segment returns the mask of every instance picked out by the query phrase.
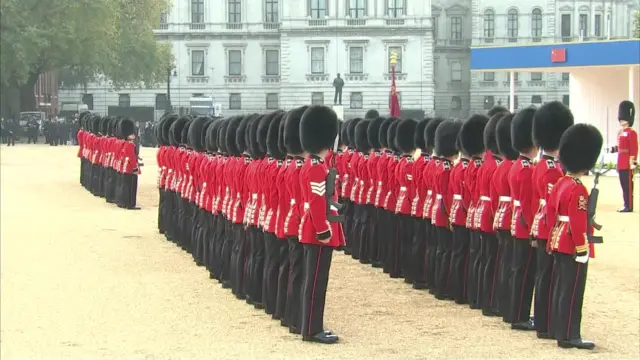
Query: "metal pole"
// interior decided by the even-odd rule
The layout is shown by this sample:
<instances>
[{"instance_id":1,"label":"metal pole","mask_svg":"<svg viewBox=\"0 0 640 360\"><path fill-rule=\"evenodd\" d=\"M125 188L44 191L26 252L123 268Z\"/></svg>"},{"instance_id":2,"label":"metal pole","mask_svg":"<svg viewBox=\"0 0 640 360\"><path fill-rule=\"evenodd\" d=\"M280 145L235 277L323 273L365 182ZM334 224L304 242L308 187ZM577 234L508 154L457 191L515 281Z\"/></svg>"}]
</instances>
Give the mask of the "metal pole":
<instances>
[{"instance_id":1,"label":"metal pole","mask_svg":"<svg viewBox=\"0 0 640 360\"><path fill-rule=\"evenodd\" d=\"M166 111L170 112L172 111L171 96L170 92L171 90L170 84L171 80L171 67L168 67L167 70L167 106Z\"/></svg>"},{"instance_id":2,"label":"metal pole","mask_svg":"<svg viewBox=\"0 0 640 360\"><path fill-rule=\"evenodd\" d=\"M509 105L509 110L512 114L513 113L515 109L515 72L511 71L510 72L510 84Z\"/></svg>"}]
</instances>

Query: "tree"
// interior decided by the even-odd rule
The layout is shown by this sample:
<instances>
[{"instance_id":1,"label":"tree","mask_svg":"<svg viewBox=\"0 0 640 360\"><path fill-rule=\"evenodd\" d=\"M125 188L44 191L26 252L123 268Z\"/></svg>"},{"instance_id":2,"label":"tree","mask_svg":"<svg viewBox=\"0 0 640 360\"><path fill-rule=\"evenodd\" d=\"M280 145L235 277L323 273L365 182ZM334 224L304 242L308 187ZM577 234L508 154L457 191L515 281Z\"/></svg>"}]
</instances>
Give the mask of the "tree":
<instances>
[{"instance_id":1,"label":"tree","mask_svg":"<svg viewBox=\"0 0 640 360\"><path fill-rule=\"evenodd\" d=\"M633 34L635 38L640 38L640 10L636 10L634 14L634 27Z\"/></svg>"},{"instance_id":2,"label":"tree","mask_svg":"<svg viewBox=\"0 0 640 360\"><path fill-rule=\"evenodd\" d=\"M40 74L50 71L58 71L62 79L69 85L85 84L99 76L109 79L115 87L129 87L151 86L163 80L171 57L170 49L165 45L157 42L152 31L159 24L160 14L168 8L168 0L46 0L2 0L0 7L1 27L0 80L3 96L13 104L13 114L17 108L23 111L36 109L34 86Z\"/></svg>"}]
</instances>

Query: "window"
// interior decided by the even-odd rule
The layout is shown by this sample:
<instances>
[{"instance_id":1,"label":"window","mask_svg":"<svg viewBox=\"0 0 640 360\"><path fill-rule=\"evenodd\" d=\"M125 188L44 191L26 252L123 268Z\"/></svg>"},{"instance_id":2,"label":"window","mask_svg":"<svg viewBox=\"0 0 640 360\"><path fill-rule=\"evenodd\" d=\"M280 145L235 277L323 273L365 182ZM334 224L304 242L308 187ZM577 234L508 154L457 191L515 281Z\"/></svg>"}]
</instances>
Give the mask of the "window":
<instances>
[{"instance_id":1,"label":"window","mask_svg":"<svg viewBox=\"0 0 640 360\"><path fill-rule=\"evenodd\" d=\"M352 74L363 74L363 59L364 51L363 47L350 47L349 50L349 72Z\"/></svg>"},{"instance_id":2,"label":"window","mask_svg":"<svg viewBox=\"0 0 640 360\"><path fill-rule=\"evenodd\" d=\"M229 109L234 110L240 110L241 108L241 94L239 93L231 93L229 96Z\"/></svg>"},{"instance_id":3,"label":"window","mask_svg":"<svg viewBox=\"0 0 640 360\"><path fill-rule=\"evenodd\" d=\"M168 29L168 13L166 12L161 12L160 15L160 29Z\"/></svg>"},{"instance_id":4,"label":"window","mask_svg":"<svg viewBox=\"0 0 640 360\"><path fill-rule=\"evenodd\" d=\"M88 110L93 110L94 107L93 102L93 95L91 94L83 94L82 99L82 103L88 106Z\"/></svg>"},{"instance_id":5,"label":"window","mask_svg":"<svg viewBox=\"0 0 640 360\"><path fill-rule=\"evenodd\" d=\"M311 101L312 105L324 105L324 93L322 92L313 92L312 94Z\"/></svg>"},{"instance_id":6,"label":"window","mask_svg":"<svg viewBox=\"0 0 640 360\"><path fill-rule=\"evenodd\" d=\"M204 93L192 93L192 97L195 98L197 98L204 97Z\"/></svg>"},{"instance_id":7,"label":"window","mask_svg":"<svg viewBox=\"0 0 640 360\"><path fill-rule=\"evenodd\" d=\"M492 42L495 35L495 14L493 10L486 10L484 13L484 34L485 42L489 43Z\"/></svg>"},{"instance_id":8,"label":"window","mask_svg":"<svg viewBox=\"0 0 640 360\"><path fill-rule=\"evenodd\" d=\"M489 81L487 82L495 81L495 73L493 72L485 72L483 73L484 77L484 81Z\"/></svg>"},{"instance_id":9,"label":"window","mask_svg":"<svg viewBox=\"0 0 640 360\"><path fill-rule=\"evenodd\" d=\"M460 61L452 61L451 64L451 81L455 82L459 82L462 81L462 65Z\"/></svg>"},{"instance_id":10,"label":"window","mask_svg":"<svg viewBox=\"0 0 640 360\"><path fill-rule=\"evenodd\" d=\"M404 14L404 0L387 0L388 2L387 15L388 15L393 18L398 18L403 16Z\"/></svg>"},{"instance_id":11,"label":"window","mask_svg":"<svg viewBox=\"0 0 640 360\"><path fill-rule=\"evenodd\" d=\"M529 75L531 76L531 81L541 81L543 76L541 72L533 72Z\"/></svg>"},{"instance_id":12,"label":"window","mask_svg":"<svg viewBox=\"0 0 640 360\"><path fill-rule=\"evenodd\" d=\"M594 35L597 37L601 37L602 17L602 15L598 14L595 15L594 24Z\"/></svg>"},{"instance_id":13,"label":"window","mask_svg":"<svg viewBox=\"0 0 640 360\"><path fill-rule=\"evenodd\" d=\"M242 22L241 13L241 0L229 0L228 5L228 22L231 23L240 23Z\"/></svg>"},{"instance_id":14,"label":"window","mask_svg":"<svg viewBox=\"0 0 640 360\"><path fill-rule=\"evenodd\" d=\"M402 73L403 68L402 65L402 47L394 46L390 47L389 46L388 53L389 51L387 58L390 61L391 54L394 53L396 54L396 61L395 69L396 73ZM393 72L392 71L391 64L389 61L389 73Z\"/></svg>"},{"instance_id":15,"label":"window","mask_svg":"<svg viewBox=\"0 0 640 360\"><path fill-rule=\"evenodd\" d=\"M309 2L309 15L314 19L324 19L327 15L327 7L326 0L308 0Z\"/></svg>"},{"instance_id":16,"label":"window","mask_svg":"<svg viewBox=\"0 0 640 360\"><path fill-rule=\"evenodd\" d=\"M352 92L350 95L350 108L353 109L362 109L363 107L363 97L361 92Z\"/></svg>"},{"instance_id":17,"label":"window","mask_svg":"<svg viewBox=\"0 0 640 360\"><path fill-rule=\"evenodd\" d=\"M570 74L565 72L566 73L562 73L562 80L565 81L569 81L570 78Z\"/></svg>"},{"instance_id":18,"label":"window","mask_svg":"<svg viewBox=\"0 0 640 360\"><path fill-rule=\"evenodd\" d=\"M352 18L361 18L365 16L366 16L366 0L349 0L349 11L348 15Z\"/></svg>"},{"instance_id":19,"label":"window","mask_svg":"<svg viewBox=\"0 0 640 360\"><path fill-rule=\"evenodd\" d=\"M456 43L462 40L462 18L457 16L455 16L450 18L451 28L451 39L453 43Z\"/></svg>"},{"instance_id":20,"label":"window","mask_svg":"<svg viewBox=\"0 0 640 360\"><path fill-rule=\"evenodd\" d=\"M518 34L518 11L515 9L511 9L508 11L507 22L507 26L509 42L517 42Z\"/></svg>"},{"instance_id":21,"label":"window","mask_svg":"<svg viewBox=\"0 0 640 360\"><path fill-rule=\"evenodd\" d=\"M192 50L191 53L191 62L192 60L191 72L192 76L204 76L204 66L205 54L204 50Z\"/></svg>"},{"instance_id":22,"label":"window","mask_svg":"<svg viewBox=\"0 0 640 360\"><path fill-rule=\"evenodd\" d=\"M128 94L119 94L118 102L118 106L121 107L130 107L130 95Z\"/></svg>"},{"instance_id":23,"label":"window","mask_svg":"<svg viewBox=\"0 0 640 360\"><path fill-rule=\"evenodd\" d=\"M534 43L535 42L539 42L541 41L542 33L543 19L542 21L542 11L537 8L532 11L532 21L531 26L532 26L531 30Z\"/></svg>"},{"instance_id":24,"label":"window","mask_svg":"<svg viewBox=\"0 0 640 360\"><path fill-rule=\"evenodd\" d=\"M452 97L451 108L454 110L458 110L462 109L462 101L460 97L458 96L454 96Z\"/></svg>"},{"instance_id":25,"label":"window","mask_svg":"<svg viewBox=\"0 0 640 360\"><path fill-rule=\"evenodd\" d=\"M519 78L518 72L515 72L514 75L514 81L517 82ZM510 74L512 73L508 72L506 77L508 82L510 82Z\"/></svg>"},{"instance_id":26,"label":"window","mask_svg":"<svg viewBox=\"0 0 640 360\"><path fill-rule=\"evenodd\" d=\"M278 23L279 21L278 0L266 0L265 3L265 22L268 23Z\"/></svg>"},{"instance_id":27,"label":"window","mask_svg":"<svg viewBox=\"0 0 640 360\"><path fill-rule=\"evenodd\" d=\"M191 23L195 23L197 24L204 23L204 0L191 0Z\"/></svg>"},{"instance_id":28,"label":"window","mask_svg":"<svg viewBox=\"0 0 640 360\"><path fill-rule=\"evenodd\" d=\"M266 108L269 109L278 109L279 105L279 94L277 93L270 93L266 94Z\"/></svg>"},{"instance_id":29,"label":"window","mask_svg":"<svg viewBox=\"0 0 640 360\"><path fill-rule=\"evenodd\" d=\"M570 41L571 39L571 15L569 14L562 14L561 17L561 33L562 41Z\"/></svg>"},{"instance_id":30,"label":"window","mask_svg":"<svg viewBox=\"0 0 640 360\"><path fill-rule=\"evenodd\" d=\"M570 104L570 96L568 95L563 95L562 99L562 103L566 106L569 106Z\"/></svg>"},{"instance_id":31,"label":"window","mask_svg":"<svg viewBox=\"0 0 640 360\"><path fill-rule=\"evenodd\" d=\"M518 109L518 96L514 96L514 109ZM510 108L510 96L508 96L507 99L507 108Z\"/></svg>"},{"instance_id":32,"label":"window","mask_svg":"<svg viewBox=\"0 0 640 360\"><path fill-rule=\"evenodd\" d=\"M432 17L433 25L432 23L433 29L433 38L436 39L437 39L438 33L439 21L439 17Z\"/></svg>"},{"instance_id":33,"label":"window","mask_svg":"<svg viewBox=\"0 0 640 360\"><path fill-rule=\"evenodd\" d=\"M484 99L484 109L487 110L491 109L494 107L495 99L494 101L494 96L485 96Z\"/></svg>"},{"instance_id":34,"label":"window","mask_svg":"<svg viewBox=\"0 0 640 360\"><path fill-rule=\"evenodd\" d=\"M265 50L265 75L279 75L279 50Z\"/></svg>"},{"instance_id":35,"label":"window","mask_svg":"<svg viewBox=\"0 0 640 360\"><path fill-rule=\"evenodd\" d=\"M311 50L311 74L324 74L325 70L324 60L325 50L323 47L312 47Z\"/></svg>"},{"instance_id":36,"label":"window","mask_svg":"<svg viewBox=\"0 0 640 360\"><path fill-rule=\"evenodd\" d=\"M241 50L228 50L228 76L238 76L242 75L242 54Z\"/></svg>"},{"instance_id":37,"label":"window","mask_svg":"<svg viewBox=\"0 0 640 360\"><path fill-rule=\"evenodd\" d=\"M533 104L541 104L542 102L542 97L539 95L532 95L531 102Z\"/></svg>"},{"instance_id":38,"label":"window","mask_svg":"<svg viewBox=\"0 0 640 360\"><path fill-rule=\"evenodd\" d=\"M586 14L580 14L579 17L580 34L585 40L588 36L588 15Z\"/></svg>"},{"instance_id":39,"label":"window","mask_svg":"<svg viewBox=\"0 0 640 360\"><path fill-rule=\"evenodd\" d=\"M156 94L155 99L155 109L158 110L167 110L168 101L167 100L167 95L165 94Z\"/></svg>"}]
</instances>

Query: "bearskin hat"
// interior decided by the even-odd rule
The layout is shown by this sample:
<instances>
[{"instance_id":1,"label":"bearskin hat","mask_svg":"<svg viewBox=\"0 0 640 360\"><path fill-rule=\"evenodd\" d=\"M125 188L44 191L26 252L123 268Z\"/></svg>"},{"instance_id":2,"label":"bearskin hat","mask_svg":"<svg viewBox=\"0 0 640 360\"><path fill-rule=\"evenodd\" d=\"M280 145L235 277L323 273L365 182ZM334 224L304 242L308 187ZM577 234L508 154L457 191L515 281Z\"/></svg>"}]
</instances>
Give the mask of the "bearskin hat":
<instances>
[{"instance_id":1,"label":"bearskin hat","mask_svg":"<svg viewBox=\"0 0 640 360\"><path fill-rule=\"evenodd\" d=\"M173 143L171 134L172 132L172 125L178 120L178 116L174 114L173 114L165 120L166 121L162 124L161 135L163 142L168 146L175 146L177 145Z\"/></svg>"},{"instance_id":2,"label":"bearskin hat","mask_svg":"<svg viewBox=\"0 0 640 360\"><path fill-rule=\"evenodd\" d=\"M425 129L427 125L430 122L431 118L427 118L422 121L419 121L416 127L415 133L414 136L414 140L417 148L421 149L422 152L427 152L426 145L424 134Z\"/></svg>"},{"instance_id":3,"label":"bearskin hat","mask_svg":"<svg viewBox=\"0 0 640 360\"><path fill-rule=\"evenodd\" d=\"M219 151L218 144L218 139L219 133L222 123L222 119L212 119L210 124L206 131L206 137L205 142L206 148L209 153L214 153Z\"/></svg>"},{"instance_id":4,"label":"bearskin hat","mask_svg":"<svg viewBox=\"0 0 640 360\"><path fill-rule=\"evenodd\" d=\"M369 143L374 150L380 149L382 147L380 142L379 135L380 128L385 119L381 117L378 117L370 121L367 131L367 138Z\"/></svg>"},{"instance_id":5,"label":"bearskin hat","mask_svg":"<svg viewBox=\"0 0 640 360\"><path fill-rule=\"evenodd\" d=\"M413 119L405 119L400 121L397 128L396 132L395 141L397 148L403 153L410 153L416 151L415 134L418 122Z\"/></svg>"},{"instance_id":6,"label":"bearskin hat","mask_svg":"<svg viewBox=\"0 0 640 360\"><path fill-rule=\"evenodd\" d=\"M90 120L90 130L93 134L97 135L99 132L99 125L101 117L96 115L94 115Z\"/></svg>"},{"instance_id":7,"label":"bearskin hat","mask_svg":"<svg viewBox=\"0 0 640 360\"><path fill-rule=\"evenodd\" d=\"M344 146L348 146L348 127L351 121L351 119L341 122L340 127L340 134L339 145Z\"/></svg>"},{"instance_id":8,"label":"bearskin hat","mask_svg":"<svg viewBox=\"0 0 640 360\"><path fill-rule=\"evenodd\" d=\"M130 136L135 134L136 132L136 128L135 124L132 119L126 118L119 122L119 137L122 139L126 139Z\"/></svg>"},{"instance_id":9,"label":"bearskin hat","mask_svg":"<svg viewBox=\"0 0 640 360\"><path fill-rule=\"evenodd\" d=\"M186 147L190 148L189 139L189 135L188 137L189 130L194 120L192 117L188 117L188 119L183 129L182 128L181 139L181 144Z\"/></svg>"},{"instance_id":10,"label":"bearskin hat","mask_svg":"<svg viewBox=\"0 0 640 360\"><path fill-rule=\"evenodd\" d=\"M495 114L500 113L509 112L509 110L501 106L494 106L494 107L490 109L487 113L487 117L490 118L494 116Z\"/></svg>"},{"instance_id":11,"label":"bearskin hat","mask_svg":"<svg viewBox=\"0 0 640 360\"><path fill-rule=\"evenodd\" d=\"M629 126L633 126L634 122L635 114L635 107L633 103L633 102L626 100L622 101L619 105L618 118L619 121L627 121L629 124Z\"/></svg>"},{"instance_id":12,"label":"bearskin hat","mask_svg":"<svg viewBox=\"0 0 640 360\"><path fill-rule=\"evenodd\" d=\"M381 148L389 148L388 138L387 136L390 125L394 122L396 118L392 117L389 117L384 120L381 125L378 134L378 140L381 146Z\"/></svg>"},{"instance_id":13,"label":"bearskin hat","mask_svg":"<svg viewBox=\"0 0 640 360\"><path fill-rule=\"evenodd\" d=\"M102 117L100 121L100 132L103 136L107 136L109 128L108 128L111 117Z\"/></svg>"},{"instance_id":14,"label":"bearskin hat","mask_svg":"<svg viewBox=\"0 0 640 360\"><path fill-rule=\"evenodd\" d=\"M486 116L481 114L473 114L470 118L463 122L460 132L461 143L464 153L470 156L476 156L485 152L486 148L485 147L483 136L485 128L490 119Z\"/></svg>"},{"instance_id":15,"label":"bearskin hat","mask_svg":"<svg viewBox=\"0 0 640 360\"><path fill-rule=\"evenodd\" d=\"M266 154L268 152L267 145L269 127L271 122L279 115L283 113L281 110L277 110L266 115L261 119L258 125L257 134L257 139L259 150L262 154ZM276 145L277 143L277 137L276 139Z\"/></svg>"},{"instance_id":16,"label":"bearskin hat","mask_svg":"<svg viewBox=\"0 0 640 360\"><path fill-rule=\"evenodd\" d=\"M455 144L462 127L463 123L462 121L450 120L444 120L437 128L435 134L435 152L438 156L447 158L454 156L458 153Z\"/></svg>"},{"instance_id":17,"label":"bearskin hat","mask_svg":"<svg viewBox=\"0 0 640 360\"><path fill-rule=\"evenodd\" d=\"M281 112L276 115L268 125L266 140L266 148L268 153L275 158L279 160L283 160L286 156L286 152L283 152L280 148L279 144L280 134L280 125L283 120L285 113Z\"/></svg>"},{"instance_id":18,"label":"bearskin hat","mask_svg":"<svg viewBox=\"0 0 640 360\"><path fill-rule=\"evenodd\" d=\"M379 117L379 113L378 111L374 109L371 109L367 111L365 115L365 119L374 119Z\"/></svg>"},{"instance_id":19,"label":"bearskin hat","mask_svg":"<svg viewBox=\"0 0 640 360\"><path fill-rule=\"evenodd\" d=\"M201 152L205 152L209 151L208 148L207 144L208 138L208 130L211 126L214 121L211 117L207 116L207 119L203 127L201 134L201 144L202 148Z\"/></svg>"},{"instance_id":20,"label":"bearskin hat","mask_svg":"<svg viewBox=\"0 0 640 360\"><path fill-rule=\"evenodd\" d=\"M219 150L222 154L229 155L229 150L226 145L226 136L229 124L231 123L232 118L228 119L221 120L221 124L218 133L217 143Z\"/></svg>"},{"instance_id":21,"label":"bearskin hat","mask_svg":"<svg viewBox=\"0 0 640 360\"><path fill-rule=\"evenodd\" d=\"M355 139L355 129L357 125L362 119L360 118L356 118L349 120L349 123L347 127L347 142L346 142L348 147L354 149L356 148Z\"/></svg>"},{"instance_id":22,"label":"bearskin hat","mask_svg":"<svg viewBox=\"0 0 640 360\"><path fill-rule=\"evenodd\" d=\"M260 150L259 145L257 139L257 134L258 126L264 115L259 115L254 117L248 122L245 134L245 140L247 147L247 151L251 156L253 158L259 158L265 156Z\"/></svg>"},{"instance_id":23,"label":"bearskin hat","mask_svg":"<svg viewBox=\"0 0 640 360\"><path fill-rule=\"evenodd\" d=\"M519 153L525 152L533 148L534 146L532 135L533 120L536 110L535 108L529 107L516 113L512 121L511 129L512 145Z\"/></svg>"},{"instance_id":24,"label":"bearskin hat","mask_svg":"<svg viewBox=\"0 0 640 360\"><path fill-rule=\"evenodd\" d=\"M337 115L331 108L324 106L310 106L303 114L300 123L300 130L299 130L302 148L308 153L313 154L317 154L325 150L332 149L338 136L338 119ZM366 130L365 135L366 138Z\"/></svg>"},{"instance_id":25,"label":"bearskin hat","mask_svg":"<svg viewBox=\"0 0 640 360\"><path fill-rule=\"evenodd\" d=\"M300 135L301 135L300 129L300 125L302 117L304 113L308 108L308 106L304 106L296 108L290 111L285 121L284 128L284 144L289 154L295 155L303 153L304 151L301 141Z\"/></svg>"},{"instance_id":26,"label":"bearskin hat","mask_svg":"<svg viewBox=\"0 0 640 360\"><path fill-rule=\"evenodd\" d=\"M435 141L436 131L440 124L446 120L440 117L435 118L431 119L425 127L423 135L425 142L425 146L428 152L432 152L435 147Z\"/></svg>"},{"instance_id":27,"label":"bearskin hat","mask_svg":"<svg viewBox=\"0 0 640 360\"><path fill-rule=\"evenodd\" d=\"M551 151L557 150L559 145L560 139L565 130L574 124L574 118L572 113L568 107L558 101L553 101L545 104L536 110L533 120L532 131L533 140L536 146L544 150Z\"/></svg>"},{"instance_id":28,"label":"bearskin hat","mask_svg":"<svg viewBox=\"0 0 640 360\"><path fill-rule=\"evenodd\" d=\"M279 133L278 140L278 146L279 150L283 153L288 154L287 147L286 149L285 142L285 128L286 120L289 114L289 112L287 112L283 117L280 122L278 132Z\"/></svg>"},{"instance_id":29,"label":"bearskin hat","mask_svg":"<svg viewBox=\"0 0 640 360\"><path fill-rule=\"evenodd\" d=\"M600 132L596 127L586 124L575 124L567 129L561 137L559 148L559 160L563 167L567 172L576 174L581 172L585 172L592 169L599 157L603 144L603 138Z\"/></svg>"},{"instance_id":30,"label":"bearskin hat","mask_svg":"<svg viewBox=\"0 0 640 360\"><path fill-rule=\"evenodd\" d=\"M249 129L251 123L259 114L252 114L243 117L240 121L236 130L235 135L235 140L236 146L240 154L247 153L249 152L249 145L247 137L247 133Z\"/></svg>"},{"instance_id":31,"label":"bearskin hat","mask_svg":"<svg viewBox=\"0 0 640 360\"><path fill-rule=\"evenodd\" d=\"M499 153L507 159L512 160L516 160L520 154L513 148L511 136L511 131L512 121L515 114L507 113L499 120L496 129L496 137Z\"/></svg>"},{"instance_id":32,"label":"bearskin hat","mask_svg":"<svg viewBox=\"0 0 640 360\"><path fill-rule=\"evenodd\" d=\"M155 140L156 138L156 143L161 146L165 146L164 145L161 135L162 124L166 121L167 117L163 116L156 124L155 123L153 129ZM112 124L110 124L110 130L111 132L111 128Z\"/></svg>"},{"instance_id":33,"label":"bearskin hat","mask_svg":"<svg viewBox=\"0 0 640 360\"><path fill-rule=\"evenodd\" d=\"M367 153L371 151L372 147L368 139L368 128L371 123L372 119L364 119L357 124L355 130L354 137L355 135L356 150L362 153Z\"/></svg>"},{"instance_id":34,"label":"bearskin hat","mask_svg":"<svg viewBox=\"0 0 640 360\"><path fill-rule=\"evenodd\" d=\"M187 139L187 143L189 147L199 152L204 151L204 145L202 142L202 135L205 123L207 122L207 117L202 116L192 120L188 128Z\"/></svg>"},{"instance_id":35,"label":"bearskin hat","mask_svg":"<svg viewBox=\"0 0 640 360\"><path fill-rule=\"evenodd\" d=\"M394 152L398 153L402 151L397 147L396 141L396 137L397 131L399 125L402 120L398 118L392 118L394 119L392 123L390 125L387 131L387 138L388 148Z\"/></svg>"},{"instance_id":36,"label":"bearskin hat","mask_svg":"<svg viewBox=\"0 0 640 360\"><path fill-rule=\"evenodd\" d=\"M230 156L238 156L242 155L242 151L238 148L236 140L236 134L240 125L244 118L242 116L238 116L230 119L229 121L224 134L225 143L225 147L227 152Z\"/></svg>"},{"instance_id":37,"label":"bearskin hat","mask_svg":"<svg viewBox=\"0 0 640 360\"><path fill-rule=\"evenodd\" d=\"M499 121L508 112L498 112L493 115L486 124L483 134L483 142L485 151L490 151L494 154L499 154L499 150L497 146L496 133L496 128Z\"/></svg>"}]
</instances>

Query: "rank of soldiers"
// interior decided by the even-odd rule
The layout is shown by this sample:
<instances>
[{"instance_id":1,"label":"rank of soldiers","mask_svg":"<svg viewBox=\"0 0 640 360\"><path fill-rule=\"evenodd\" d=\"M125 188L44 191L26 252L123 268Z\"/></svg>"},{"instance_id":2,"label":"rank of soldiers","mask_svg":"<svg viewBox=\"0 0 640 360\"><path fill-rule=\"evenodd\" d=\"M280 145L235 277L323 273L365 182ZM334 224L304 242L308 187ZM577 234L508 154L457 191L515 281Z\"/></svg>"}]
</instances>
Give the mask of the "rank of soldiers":
<instances>
[{"instance_id":1,"label":"rank of soldiers","mask_svg":"<svg viewBox=\"0 0 640 360\"><path fill-rule=\"evenodd\" d=\"M115 203L118 207L128 209L136 209L137 187L137 177L140 173L134 140L136 132L135 124L131 119L120 117L103 117L86 112L79 115L79 124L80 128L77 135L79 145L78 156L81 160L80 175L80 183L95 196L102 197L109 203Z\"/></svg>"}]
</instances>

